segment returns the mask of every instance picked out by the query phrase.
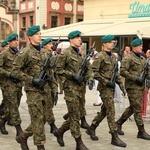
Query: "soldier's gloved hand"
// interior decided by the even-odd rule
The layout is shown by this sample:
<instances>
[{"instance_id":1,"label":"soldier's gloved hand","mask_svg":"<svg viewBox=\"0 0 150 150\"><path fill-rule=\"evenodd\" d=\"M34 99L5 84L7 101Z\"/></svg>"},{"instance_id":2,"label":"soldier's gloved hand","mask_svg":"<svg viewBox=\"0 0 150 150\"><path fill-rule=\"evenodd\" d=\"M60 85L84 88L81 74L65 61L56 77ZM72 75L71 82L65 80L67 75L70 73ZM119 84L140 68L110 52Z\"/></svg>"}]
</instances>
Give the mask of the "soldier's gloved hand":
<instances>
[{"instance_id":1,"label":"soldier's gloved hand","mask_svg":"<svg viewBox=\"0 0 150 150\"><path fill-rule=\"evenodd\" d=\"M126 95L126 91L124 87L120 87L120 89L122 92L125 97Z\"/></svg>"},{"instance_id":2,"label":"soldier's gloved hand","mask_svg":"<svg viewBox=\"0 0 150 150\"><path fill-rule=\"evenodd\" d=\"M37 78L33 78L32 81L33 86L38 87L36 88L41 88L42 89L46 83L46 81L42 79Z\"/></svg>"},{"instance_id":3,"label":"soldier's gloved hand","mask_svg":"<svg viewBox=\"0 0 150 150\"><path fill-rule=\"evenodd\" d=\"M114 83L110 81L107 81L109 82L105 85L110 88L115 88L115 83Z\"/></svg>"},{"instance_id":4,"label":"soldier's gloved hand","mask_svg":"<svg viewBox=\"0 0 150 150\"><path fill-rule=\"evenodd\" d=\"M81 83L83 81L83 77L82 77L75 73L73 73L72 76L75 81L77 81L77 83Z\"/></svg>"},{"instance_id":5,"label":"soldier's gloved hand","mask_svg":"<svg viewBox=\"0 0 150 150\"><path fill-rule=\"evenodd\" d=\"M10 77L14 83L19 83L20 81L18 78L11 74L10 73Z\"/></svg>"},{"instance_id":6,"label":"soldier's gloved hand","mask_svg":"<svg viewBox=\"0 0 150 150\"><path fill-rule=\"evenodd\" d=\"M143 80L141 77L137 77L135 81L137 85L142 86L144 81Z\"/></svg>"},{"instance_id":7,"label":"soldier's gloved hand","mask_svg":"<svg viewBox=\"0 0 150 150\"><path fill-rule=\"evenodd\" d=\"M88 82L88 86L91 91L93 88L94 81L93 80L89 80Z\"/></svg>"},{"instance_id":8,"label":"soldier's gloved hand","mask_svg":"<svg viewBox=\"0 0 150 150\"><path fill-rule=\"evenodd\" d=\"M53 97L54 105L56 105L58 100L58 93L56 91L54 94L53 92Z\"/></svg>"}]
</instances>

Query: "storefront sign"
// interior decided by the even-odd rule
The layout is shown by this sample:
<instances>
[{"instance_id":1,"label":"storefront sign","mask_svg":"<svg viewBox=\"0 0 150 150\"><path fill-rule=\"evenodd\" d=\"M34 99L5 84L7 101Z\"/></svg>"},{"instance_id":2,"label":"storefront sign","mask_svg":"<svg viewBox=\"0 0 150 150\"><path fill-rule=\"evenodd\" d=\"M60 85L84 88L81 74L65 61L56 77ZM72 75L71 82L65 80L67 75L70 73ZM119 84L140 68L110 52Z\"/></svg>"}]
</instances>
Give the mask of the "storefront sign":
<instances>
[{"instance_id":1,"label":"storefront sign","mask_svg":"<svg viewBox=\"0 0 150 150\"><path fill-rule=\"evenodd\" d=\"M150 3L148 4L140 4L140 2L138 1L133 2L132 5L131 3L129 7L132 12L132 13L128 15L128 18L132 18L145 17L150 17Z\"/></svg>"}]
</instances>

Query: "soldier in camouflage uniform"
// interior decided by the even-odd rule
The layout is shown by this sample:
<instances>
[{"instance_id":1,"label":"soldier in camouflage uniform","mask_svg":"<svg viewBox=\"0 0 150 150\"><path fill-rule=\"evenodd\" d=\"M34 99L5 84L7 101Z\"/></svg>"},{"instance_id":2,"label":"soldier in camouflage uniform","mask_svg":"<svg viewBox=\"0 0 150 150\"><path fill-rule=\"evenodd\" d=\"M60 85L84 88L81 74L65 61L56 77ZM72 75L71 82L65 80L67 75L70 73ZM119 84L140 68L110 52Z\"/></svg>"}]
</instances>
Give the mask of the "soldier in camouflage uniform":
<instances>
[{"instance_id":1,"label":"soldier in camouflage uniform","mask_svg":"<svg viewBox=\"0 0 150 150\"><path fill-rule=\"evenodd\" d=\"M15 60L13 64L14 65L13 70L13 72L20 80L25 81L25 91L27 96L27 100L28 108L31 120L31 124L26 129L23 133L23 134L18 137L17 140L21 145L22 150L28 150L29 148L27 144L27 141L28 137L33 135L34 143L37 147L38 150L45 150L44 144L46 141L45 131L44 126L46 122L48 119L46 118L46 114L48 110L46 105L48 101L48 93L47 89L49 88L49 83L53 85L53 77L52 70L48 69L46 73L46 75L44 79L39 78L42 69L44 65L46 59L45 55L41 49L41 44L40 46L41 41L41 37L40 26L32 26L28 29L27 34L28 38L29 36L30 43ZM57 93L54 93L55 97L56 98L53 99L57 101L58 97Z\"/></svg>"},{"instance_id":2,"label":"soldier in camouflage uniform","mask_svg":"<svg viewBox=\"0 0 150 150\"><path fill-rule=\"evenodd\" d=\"M17 48L18 46L18 35L14 33L8 36L7 40L9 43L9 48L3 51L1 55L0 56L0 75L3 76L2 87L1 85L3 96L5 97L4 108L4 115L1 116L0 121L0 127L2 134L8 134L8 133L5 129L5 122L11 118L14 125L17 133L16 136L20 135L22 132L21 124L21 120L19 112L19 107L22 94L22 92L23 82L22 82L11 73L14 59L18 56L18 52L19 52Z\"/></svg>"},{"instance_id":3,"label":"soldier in camouflage uniform","mask_svg":"<svg viewBox=\"0 0 150 150\"><path fill-rule=\"evenodd\" d=\"M125 143L119 139L117 132L117 128L115 122L115 110L113 98L114 98L115 83L113 83L110 81L113 71L114 67L117 62L116 63L116 58L114 54L112 54L112 50L114 47L114 38L116 38L112 35L107 35L103 37L102 37L101 41L103 44L103 50L97 54L93 63L92 66L94 73L94 78L99 81L98 87L97 89L101 94L102 101L103 103L101 107L101 112L99 112L95 118L94 118L90 127L86 132L90 136L92 140L98 140L98 138L95 134L95 131L96 129L104 118L107 117L108 124L112 137L111 144L122 147L126 147L126 143ZM121 90L125 93L122 82L121 81L120 75L117 73L116 74L116 80L115 82L120 86Z\"/></svg>"},{"instance_id":4,"label":"soldier in camouflage uniform","mask_svg":"<svg viewBox=\"0 0 150 150\"><path fill-rule=\"evenodd\" d=\"M7 49L9 46L7 41L5 40L1 43L1 47L0 54L1 55L3 50ZM5 98L3 94L3 90L2 93L2 95L3 99L0 106L0 115L3 115L4 113L4 103L5 99L4 101ZM3 78L4 77L0 76L0 86L2 91L2 87L3 83L2 85Z\"/></svg>"},{"instance_id":5,"label":"soldier in camouflage uniform","mask_svg":"<svg viewBox=\"0 0 150 150\"><path fill-rule=\"evenodd\" d=\"M86 114L85 103L86 102L85 98L86 90L86 83L82 85L80 93L82 94L82 100L80 100L81 107L80 111L81 117L81 128L87 129L89 126L89 125L86 120L86 116L85 118ZM82 41L80 44L79 51L82 55L83 60L86 56L84 49L83 51ZM63 116L63 117L66 121L68 119L69 115L68 113ZM92 73L90 74L91 78L93 78L93 74Z\"/></svg>"},{"instance_id":6,"label":"soldier in camouflage uniform","mask_svg":"<svg viewBox=\"0 0 150 150\"><path fill-rule=\"evenodd\" d=\"M58 85L55 79L56 78L52 78L54 79L52 81L54 82L50 82L49 85L46 90L47 90L47 93L48 99L46 103L47 110L46 115L47 121L50 126L50 133L54 133L52 132L57 129L57 128L54 122L55 122L54 114L53 113L52 109L55 103L56 106L57 102L57 101L53 99L56 98L57 95L54 96L54 93L58 93ZM43 55L41 56L45 56L46 59L48 56L48 54L52 53L53 42L52 38L46 38L48 39L44 39L42 43L43 50L42 48ZM50 71L49 75L51 79L52 75L54 77L54 71L50 68L49 72ZM52 57L54 56L52 56L50 60L52 60Z\"/></svg>"},{"instance_id":7,"label":"soldier in camouflage uniform","mask_svg":"<svg viewBox=\"0 0 150 150\"><path fill-rule=\"evenodd\" d=\"M123 77L125 77L125 86L128 96L130 104L130 106L126 108L124 112L120 118L118 119L116 123L118 128L118 134L120 135L124 135L124 132L120 129L122 129L122 124L133 114L134 114L134 118L137 126L138 127L138 131L137 138L141 138L143 139L150 140L150 135L149 135L145 132L143 119L142 118L142 100L144 88L143 84L145 79L141 79L140 75L144 66L146 62L146 59L141 55L142 53L143 43L141 39L137 38L138 39L134 39L131 43L132 48L132 52L124 57L122 61L121 66L120 72ZM147 71L147 75L149 75L150 72Z\"/></svg>"},{"instance_id":8,"label":"soldier in camouflage uniform","mask_svg":"<svg viewBox=\"0 0 150 150\"><path fill-rule=\"evenodd\" d=\"M65 144L63 140L63 135L66 131L70 129L72 135L75 139L76 143L76 150L86 150L88 149L84 144L81 139L80 124L79 122L81 117L80 110L82 108L81 103L83 94L80 92L83 92L82 86L85 86L85 83L88 78L92 72L92 68L90 68L90 64L91 63L87 62L86 67L87 68L85 73L83 77L77 74L81 65L83 58L82 60L82 55L79 51L78 47L80 46L81 39L80 34L81 36L81 32L77 30L71 32L67 35L70 41L70 47L64 50L63 49L57 59L56 68L56 74L65 77L64 88L64 92L66 104L68 109L69 117L62 125L58 130L54 131L54 134L57 138L57 140L60 145L60 146L64 146ZM94 78L89 78L90 81Z\"/></svg>"}]
</instances>

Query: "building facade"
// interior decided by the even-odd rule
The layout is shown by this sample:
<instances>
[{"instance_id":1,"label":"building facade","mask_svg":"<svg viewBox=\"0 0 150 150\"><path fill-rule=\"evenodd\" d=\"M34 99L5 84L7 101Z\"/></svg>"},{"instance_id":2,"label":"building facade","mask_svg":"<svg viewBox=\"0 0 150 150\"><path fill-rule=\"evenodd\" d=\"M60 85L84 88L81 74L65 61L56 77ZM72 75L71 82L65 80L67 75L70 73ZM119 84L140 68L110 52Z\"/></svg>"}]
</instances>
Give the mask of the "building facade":
<instances>
[{"instance_id":1,"label":"building facade","mask_svg":"<svg viewBox=\"0 0 150 150\"><path fill-rule=\"evenodd\" d=\"M19 13L19 0L0 0L0 42L6 39L9 34L13 32L14 32L18 33L19 31L19 23L18 19Z\"/></svg>"}]
</instances>

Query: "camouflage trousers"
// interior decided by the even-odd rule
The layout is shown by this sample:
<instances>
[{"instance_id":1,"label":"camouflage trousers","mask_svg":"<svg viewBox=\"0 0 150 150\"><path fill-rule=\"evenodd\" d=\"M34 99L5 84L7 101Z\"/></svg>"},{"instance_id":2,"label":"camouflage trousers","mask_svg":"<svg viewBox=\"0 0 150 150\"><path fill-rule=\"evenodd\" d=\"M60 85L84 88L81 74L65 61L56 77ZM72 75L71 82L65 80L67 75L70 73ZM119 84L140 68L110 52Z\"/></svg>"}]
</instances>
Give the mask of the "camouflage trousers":
<instances>
[{"instance_id":1,"label":"camouflage trousers","mask_svg":"<svg viewBox=\"0 0 150 150\"><path fill-rule=\"evenodd\" d=\"M8 87L3 87L2 89L2 93L4 100L3 98L4 106L4 115L0 117L6 120L8 120L10 117L12 121L15 126L18 125L22 124L21 123L21 119L19 111L19 108L22 95L22 87L18 87L6 86Z\"/></svg>"},{"instance_id":2,"label":"camouflage trousers","mask_svg":"<svg viewBox=\"0 0 150 150\"><path fill-rule=\"evenodd\" d=\"M48 93L43 91L44 92L28 91L26 92L27 96L27 100L28 108L31 120L31 124L26 128L24 132L25 136L32 136L33 134L34 144L38 146L43 145L46 141L45 130L44 126L46 122L51 123L53 120L54 122L54 116L52 110L52 101L47 97ZM52 114L49 114L50 113Z\"/></svg>"},{"instance_id":3,"label":"camouflage trousers","mask_svg":"<svg viewBox=\"0 0 150 150\"><path fill-rule=\"evenodd\" d=\"M127 107L122 115L122 118L126 120L133 114L134 114L134 118L137 126L143 125L142 112L142 104L143 90L139 90L132 89L128 90L127 90L129 102L130 103L129 107Z\"/></svg>"},{"instance_id":4,"label":"camouflage trousers","mask_svg":"<svg viewBox=\"0 0 150 150\"><path fill-rule=\"evenodd\" d=\"M54 107L52 92L49 90L48 89L46 96L45 94L46 98L44 99L48 99L46 101L46 123L47 121L49 125L50 124L55 121L54 115L53 112L53 105Z\"/></svg>"},{"instance_id":5,"label":"camouflage trousers","mask_svg":"<svg viewBox=\"0 0 150 150\"><path fill-rule=\"evenodd\" d=\"M77 137L81 136L80 127L80 123L79 123L81 116L80 112L82 108L82 103L80 102L84 99L82 99L82 95L78 89L79 88L74 87L73 91L72 88L65 88L64 90L66 103L68 111L69 117L63 124L62 126L65 130L69 130L70 128L71 133L74 138L79 138Z\"/></svg>"},{"instance_id":6,"label":"camouflage trousers","mask_svg":"<svg viewBox=\"0 0 150 150\"><path fill-rule=\"evenodd\" d=\"M96 126L98 126L102 120L106 117L107 117L108 127L109 125L110 133L111 133L115 132L117 129L115 122L115 110L113 98L114 98L114 89L106 88L104 89L103 89L99 91L101 95L101 98L103 103L101 107L101 110L93 120L92 123L93 124Z\"/></svg>"}]
</instances>

